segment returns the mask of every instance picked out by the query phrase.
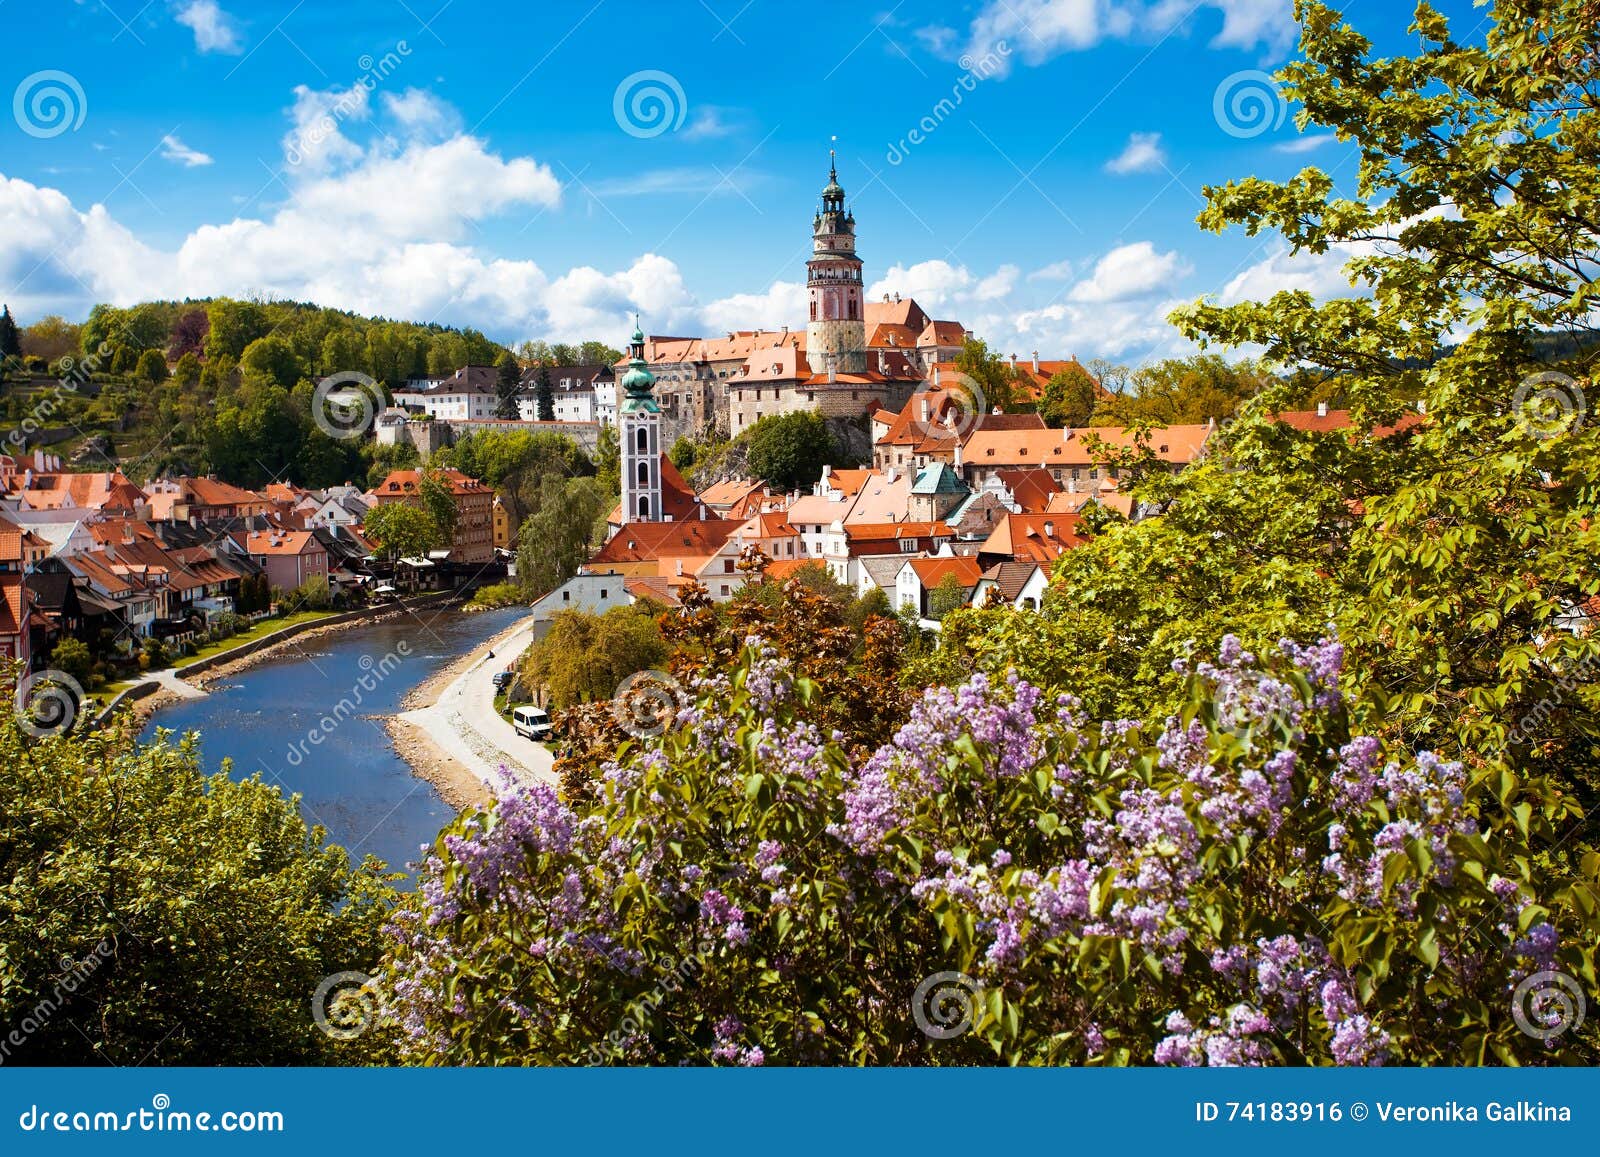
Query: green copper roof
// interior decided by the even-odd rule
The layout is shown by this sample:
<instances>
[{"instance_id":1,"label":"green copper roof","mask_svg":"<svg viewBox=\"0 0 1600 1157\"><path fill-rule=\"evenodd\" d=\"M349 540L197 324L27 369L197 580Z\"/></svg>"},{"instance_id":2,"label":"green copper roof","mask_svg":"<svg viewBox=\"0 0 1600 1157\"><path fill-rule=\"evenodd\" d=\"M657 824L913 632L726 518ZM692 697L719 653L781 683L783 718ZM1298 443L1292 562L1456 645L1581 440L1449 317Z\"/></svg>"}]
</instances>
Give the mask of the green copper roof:
<instances>
[{"instance_id":1,"label":"green copper roof","mask_svg":"<svg viewBox=\"0 0 1600 1157\"><path fill-rule=\"evenodd\" d=\"M916 476L910 492L915 495L951 494L965 493L968 489L955 472L943 462L933 462L923 467Z\"/></svg>"},{"instance_id":2,"label":"green copper roof","mask_svg":"<svg viewBox=\"0 0 1600 1157\"><path fill-rule=\"evenodd\" d=\"M653 395L654 375L648 370L644 355L645 338L636 314L636 325L630 341L630 351L632 355L628 363L628 369L619 383L625 394L620 408L623 413L659 412L659 407Z\"/></svg>"}]
</instances>

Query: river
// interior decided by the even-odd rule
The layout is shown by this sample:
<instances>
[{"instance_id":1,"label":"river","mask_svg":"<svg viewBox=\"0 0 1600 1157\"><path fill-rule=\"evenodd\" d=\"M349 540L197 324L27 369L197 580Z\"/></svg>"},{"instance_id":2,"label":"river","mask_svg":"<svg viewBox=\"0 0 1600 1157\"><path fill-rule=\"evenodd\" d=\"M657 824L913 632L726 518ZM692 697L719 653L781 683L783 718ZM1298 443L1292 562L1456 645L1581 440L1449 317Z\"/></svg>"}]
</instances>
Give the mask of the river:
<instances>
[{"instance_id":1,"label":"river","mask_svg":"<svg viewBox=\"0 0 1600 1157\"><path fill-rule=\"evenodd\" d=\"M309 822L322 824L330 841L342 845L356 862L368 852L402 870L455 814L428 783L417 777L396 753L379 717L397 713L406 694L448 664L514 623L527 609L519 607L466 615L454 609L428 611L372 625L349 628L288 646L279 657L218 681L206 697L172 703L156 712L142 737L151 738L156 727L199 732L206 770L219 770L223 758L233 758L232 775L241 779L259 771L264 779L302 797L302 811ZM306 738L339 703L346 702L345 716L314 746Z\"/></svg>"}]
</instances>

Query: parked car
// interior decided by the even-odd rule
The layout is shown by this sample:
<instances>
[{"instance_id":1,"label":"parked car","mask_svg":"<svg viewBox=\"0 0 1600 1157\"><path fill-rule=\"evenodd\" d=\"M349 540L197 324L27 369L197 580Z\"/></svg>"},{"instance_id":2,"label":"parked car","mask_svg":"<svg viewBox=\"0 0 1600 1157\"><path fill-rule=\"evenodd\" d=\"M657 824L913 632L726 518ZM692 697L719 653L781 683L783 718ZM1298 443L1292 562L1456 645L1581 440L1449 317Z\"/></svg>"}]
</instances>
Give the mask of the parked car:
<instances>
[{"instance_id":1,"label":"parked car","mask_svg":"<svg viewBox=\"0 0 1600 1157\"><path fill-rule=\"evenodd\" d=\"M544 709L533 705L526 705L515 708L512 718L514 728L518 734L533 740L544 740L551 736L552 730L550 717Z\"/></svg>"},{"instance_id":2,"label":"parked car","mask_svg":"<svg viewBox=\"0 0 1600 1157\"><path fill-rule=\"evenodd\" d=\"M495 673L493 677L493 686L498 691L503 691L512 681L514 677L514 670L509 667L501 671Z\"/></svg>"}]
</instances>

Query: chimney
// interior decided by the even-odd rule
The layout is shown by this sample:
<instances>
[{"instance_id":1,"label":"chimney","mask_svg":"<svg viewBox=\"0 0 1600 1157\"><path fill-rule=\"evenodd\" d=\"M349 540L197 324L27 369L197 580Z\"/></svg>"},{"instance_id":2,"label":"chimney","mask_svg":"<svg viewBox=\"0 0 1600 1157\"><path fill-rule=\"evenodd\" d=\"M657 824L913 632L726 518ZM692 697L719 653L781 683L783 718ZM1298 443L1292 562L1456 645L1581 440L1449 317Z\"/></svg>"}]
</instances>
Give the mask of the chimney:
<instances>
[{"instance_id":1,"label":"chimney","mask_svg":"<svg viewBox=\"0 0 1600 1157\"><path fill-rule=\"evenodd\" d=\"M930 421L931 413L930 404L927 398L923 398L920 404L920 419L922 423L926 424Z\"/></svg>"},{"instance_id":2,"label":"chimney","mask_svg":"<svg viewBox=\"0 0 1600 1157\"><path fill-rule=\"evenodd\" d=\"M955 469L959 472L962 466L962 445L960 439L956 438L954 448L954 455L953 464Z\"/></svg>"},{"instance_id":3,"label":"chimney","mask_svg":"<svg viewBox=\"0 0 1600 1157\"><path fill-rule=\"evenodd\" d=\"M676 576L681 577L684 572L683 560L680 558L676 560Z\"/></svg>"},{"instance_id":4,"label":"chimney","mask_svg":"<svg viewBox=\"0 0 1600 1157\"><path fill-rule=\"evenodd\" d=\"M836 381L836 354L830 350L827 354L827 381L831 384Z\"/></svg>"},{"instance_id":5,"label":"chimney","mask_svg":"<svg viewBox=\"0 0 1600 1157\"><path fill-rule=\"evenodd\" d=\"M131 522L123 522L123 541L125 545L132 545L135 540L134 532Z\"/></svg>"},{"instance_id":6,"label":"chimney","mask_svg":"<svg viewBox=\"0 0 1600 1157\"><path fill-rule=\"evenodd\" d=\"M1319 402L1317 406L1317 416L1320 418L1326 418L1328 411L1328 407L1326 401L1322 402Z\"/></svg>"},{"instance_id":7,"label":"chimney","mask_svg":"<svg viewBox=\"0 0 1600 1157\"><path fill-rule=\"evenodd\" d=\"M1032 351L1032 367L1035 374L1039 373L1039 353L1036 349Z\"/></svg>"},{"instance_id":8,"label":"chimney","mask_svg":"<svg viewBox=\"0 0 1600 1157\"><path fill-rule=\"evenodd\" d=\"M1015 370L1017 365L1018 359L1017 354L1013 353L1009 355L1009 356L1012 369Z\"/></svg>"},{"instance_id":9,"label":"chimney","mask_svg":"<svg viewBox=\"0 0 1600 1157\"><path fill-rule=\"evenodd\" d=\"M1045 521L1043 526L1045 537L1050 538L1054 538L1054 525L1052 521Z\"/></svg>"},{"instance_id":10,"label":"chimney","mask_svg":"<svg viewBox=\"0 0 1600 1157\"><path fill-rule=\"evenodd\" d=\"M1419 414L1426 414L1426 402L1422 399L1418 399L1416 403L1416 409Z\"/></svg>"},{"instance_id":11,"label":"chimney","mask_svg":"<svg viewBox=\"0 0 1600 1157\"><path fill-rule=\"evenodd\" d=\"M940 382L940 377L939 366L936 361L933 367L932 383L936 388Z\"/></svg>"}]
</instances>

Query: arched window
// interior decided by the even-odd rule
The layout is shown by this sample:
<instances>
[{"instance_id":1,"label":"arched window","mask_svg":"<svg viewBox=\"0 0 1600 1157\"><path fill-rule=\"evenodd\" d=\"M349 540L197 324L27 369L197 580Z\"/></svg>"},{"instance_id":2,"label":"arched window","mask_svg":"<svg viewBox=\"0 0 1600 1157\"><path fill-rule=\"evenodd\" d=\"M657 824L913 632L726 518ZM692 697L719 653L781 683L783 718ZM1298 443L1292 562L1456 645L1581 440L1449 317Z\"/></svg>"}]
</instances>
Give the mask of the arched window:
<instances>
[{"instance_id":1,"label":"arched window","mask_svg":"<svg viewBox=\"0 0 1600 1157\"><path fill-rule=\"evenodd\" d=\"M650 517L650 505L648 496L641 496L638 503L639 517L643 520L648 520Z\"/></svg>"},{"instance_id":2,"label":"arched window","mask_svg":"<svg viewBox=\"0 0 1600 1157\"><path fill-rule=\"evenodd\" d=\"M637 482L642 486L648 484L649 476L648 463L644 461L640 461L637 466Z\"/></svg>"},{"instance_id":3,"label":"arched window","mask_svg":"<svg viewBox=\"0 0 1600 1157\"><path fill-rule=\"evenodd\" d=\"M818 310L816 301L812 300L810 304L810 319L814 321L818 320Z\"/></svg>"},{"instance_id":4,"label":"arched window","mask_svg":"<svg viewBox=\"0 0 1600 1157\"><path fill-rule=\"evenodd\" d=\"M637 431L636 438L636 448L639 453L648 453L648 441L646 428L641 426Z\"/></svg>"}]
</instances>

